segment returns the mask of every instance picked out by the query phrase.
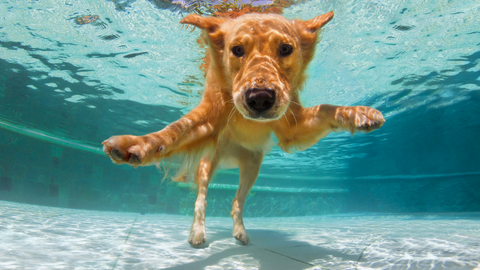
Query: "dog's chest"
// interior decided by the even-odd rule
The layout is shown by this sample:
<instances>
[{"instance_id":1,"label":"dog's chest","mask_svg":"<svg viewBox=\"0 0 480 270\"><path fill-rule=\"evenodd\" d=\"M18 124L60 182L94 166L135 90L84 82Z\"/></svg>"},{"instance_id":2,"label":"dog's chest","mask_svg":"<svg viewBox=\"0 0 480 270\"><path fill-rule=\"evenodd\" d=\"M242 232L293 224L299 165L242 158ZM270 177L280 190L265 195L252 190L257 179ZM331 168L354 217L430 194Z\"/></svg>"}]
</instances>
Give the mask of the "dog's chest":
<instances>
[{"instance_id":1,"label":"dog's chest","mask_svg":"<svg viewBox=\"0 0 480 270\"><path fill-rule=\"evenodd\" d=\"M265 152L269 151L273 144L272 135L272 131L270 127L264 123L260 122L257 122L243 118L243 115L238 117L232 117L226 127L225 131L223 135L225 140L231 141L247 149L254 151L260 151Z\"/></svg>"}]
</instances>

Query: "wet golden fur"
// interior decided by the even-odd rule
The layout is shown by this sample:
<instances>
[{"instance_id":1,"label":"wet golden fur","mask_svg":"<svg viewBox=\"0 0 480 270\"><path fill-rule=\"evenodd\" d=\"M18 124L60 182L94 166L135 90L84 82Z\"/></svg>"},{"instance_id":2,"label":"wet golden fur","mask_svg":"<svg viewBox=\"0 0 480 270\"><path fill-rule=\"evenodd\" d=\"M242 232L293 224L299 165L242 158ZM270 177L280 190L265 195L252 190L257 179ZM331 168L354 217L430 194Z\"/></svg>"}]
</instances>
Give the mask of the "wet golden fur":
<instances>
[{"instance_id":1,"label":"wet golden fur","mask_svg":"<svg viewBox=\"0 0 480 270\"><path fill-rule=\"evenodd\" d=\"M194 169L194 180L198 187L198 194L189 242L193 246L199 246L206 241L205 226L204 222L208 184L218 166L223 165L240 167L239 188L233 202L231 215L234 221L233 236L245 245L250 241L243 224L242 212L247 194L257 178L263 158L272 143L272 135L276 136L281 149L286 152L305 150L333 131L370 131L380 127L385 121L381 113L374 109L362 106L351 107L328 105L320 105L304 109L300 102L299 92L306 79L305 71L314 54L318 36L318 30L333 18L333 11L306 21L296 20L290 21L279 15L269 14L248 14L235 19L221 18L207 18L196 15L188 15L180 23L193 25L201 29L208 46L210 61L206 76L204 95L199 105L179 120L169 125L160 131L142 136L114 136L103 142L105 152L117 165L126 163L136 167L148 165L175 154L185 154L188 158L181 170L179 180L183 181L185 176Z\"/></svg>"}]
</instances>

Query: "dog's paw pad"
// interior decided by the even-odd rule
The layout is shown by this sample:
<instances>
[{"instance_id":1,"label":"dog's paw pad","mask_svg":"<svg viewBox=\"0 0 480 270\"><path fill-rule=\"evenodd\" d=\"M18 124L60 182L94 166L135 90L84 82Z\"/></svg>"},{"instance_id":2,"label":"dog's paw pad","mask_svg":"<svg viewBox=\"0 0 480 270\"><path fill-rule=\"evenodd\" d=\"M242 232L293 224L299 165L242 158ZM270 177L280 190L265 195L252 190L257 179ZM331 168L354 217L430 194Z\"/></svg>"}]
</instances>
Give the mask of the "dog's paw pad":
<instances>
[{"instance_id":1,"label":"dog's paw pad","mask_svg":"<svg viewBox=\"0 0 480 270\"><path fill-rule=\"evenodd\" d=\"M360 131L364 131L368 132L372 130L376 129L382 126L385 121L385 120L382 114L378 111L374 109L370 109L369 111L365 112L361 112L357 114L355 122L356 124L356 129Z\"/></svg>"},{"instance_id":2,"label":"dog's paw pad","mask_svg":"<svg viewBox=\"0 0 480 270\"><path fill-rule=\"evenodd\" d=\"M117 161L120 161L124 159L124 156L118 149L114 148L110 151L110 153L111 157Z\"/></svg>"},{"instance_id":3,"label":"dog's paw pad","mask_svg":"<svg viewBox=\"0 0 480 270\"><path fill-rule=\"evenodd\" d=\"M135 167L142 165L152 151L148 151L151 147L147 144L145 142L141 137L137 136L126 135L122 136L114 136L108 139L103 142L103 150L107 156L111 158L114 163L118 164L122 164L127 163Z\"/></svg>"},{"instance_id":4,"label":"dog's paw pad","mask_svg":"<svg viewBox=\"0 0 480 270\"><path fill-rule=\"evenodd\" d=\"M203 239L199 241L193 241L189 242L192 247L199 247L203 245L206 241L206 239Z\"/></svg>"},{"instance_id":5,"label":"dog's paw pad","mask_svg":"<svg viewBox=\"0 0 480 270\"><path fill-rule=\"evenodd\" d=\"M383 115L378 110L365 106L357 106L353 107L342 107L337 110L336 119L339 123L343 127L350 130L351 134L357 131L371 132L370 131L380 128L385 122Z\"/></svg>"},{"instance_id":6,"label":"dog's paw pad","mask_svg":"<svg viewBox=\"0 0 480 270\"><path fill-rule=\"evenodd\" d=\"M134 166L139 165L141 164L141 160L140 159L137 155L133 154L132 154L129 160L129 164L130 164Z\"/></svg>"},{"instance_id":7,"label":"dog's paw pad","mask_svg":"<svg viewBox=\"0 0 480 270\"><path fill-rule=\"evenodd\" d=\"M205 243L206 243L206 234L203 232L192 232L188 241L192 247L199 247Z\"/></svg>"},{"instance_id":8,"label":"dog's paw pad","mask_svg":"<svg viewBox=\"0 0 480 270\"><path fill-rule=\"evenodd\" d=\"M234 237L239 243L243 245L247 245L249 242L249 237L247 233L243 230L244 231L241 231L234 233Z\"/></svg>"}]
</instances>

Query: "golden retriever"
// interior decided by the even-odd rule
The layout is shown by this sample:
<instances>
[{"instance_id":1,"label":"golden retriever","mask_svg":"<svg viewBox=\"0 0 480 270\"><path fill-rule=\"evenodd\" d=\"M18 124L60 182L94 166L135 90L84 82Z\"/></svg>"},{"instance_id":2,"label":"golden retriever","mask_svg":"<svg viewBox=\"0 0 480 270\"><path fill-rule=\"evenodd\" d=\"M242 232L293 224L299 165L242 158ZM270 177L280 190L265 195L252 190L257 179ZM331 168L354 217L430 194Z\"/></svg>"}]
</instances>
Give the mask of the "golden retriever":
<instances>
[{"instance_id":1,"label":"golden retriever","mask_svg":"<svg viewBox=\"0 0 480 270\"><path fill-rule=\"evenodd\" d=\"M195 204L194 219L189 239L190 245L197 247L206 242L205 222L206 198L208 186L214 172L220 165L235 166L240 170L239 188L234 199L231 214L233 221L233 236L242 244L249 243L249 237L244 227L242 213L247 194L256 180L264 156L272 144L272 135L276 136L282 150L289 153L295 150L305 150L333 131L370 131L381 127L385 121L381 113L375 109L363 106L349 107L345 106L323 105L305 108L300 103L299 93L306 78L305 72L314 55L319 30L333 18L333 11L306 21L298 20L290 21L277 14L248 14L235 19L207 17L189 15L180 21L184 24L190 24L202 29L203 38L208 44L209 65L206 75L205 90L200 104L182 118L159 131L142 136L125 135L111 137L103 142L103 150L115 164L128 164L135 167L159 163L161 159L176 154L183 154L184 160L176 181L186 181L186 177L192 175L198 188L198 196Z\"/></svg>"}]
</instances>

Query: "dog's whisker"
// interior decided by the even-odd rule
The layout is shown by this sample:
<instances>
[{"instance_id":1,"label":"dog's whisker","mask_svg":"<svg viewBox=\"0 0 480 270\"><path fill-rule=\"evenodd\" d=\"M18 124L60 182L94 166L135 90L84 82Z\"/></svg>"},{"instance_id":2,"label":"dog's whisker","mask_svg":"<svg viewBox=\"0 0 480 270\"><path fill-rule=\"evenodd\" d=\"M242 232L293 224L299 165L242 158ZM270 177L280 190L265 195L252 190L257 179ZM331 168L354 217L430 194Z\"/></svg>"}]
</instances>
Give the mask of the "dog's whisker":
<instances>
[{"instance_id":1,"label":"dog's whisker","mask_svg":"<svg viewBox=\"0 0 480 270\"><path fill-rule=\"evenodd\" d=\"M282 115L285 117L287 123L290 130L291 130L291 127L289 123L288 118L286 115L287 114Z\"/></svg>"},{"instance_id":2,"label":"dog's whisker","mask_svg":"<svg viewBox=\"0 0 480 270\"><path fill-rule=\"evenodd\" d=\"M229 116L227 121L227 125L228 125L235 112L236 108L237 107L233 106L231 112L230 110Z\"/></svg>"},{"instance_id":3,"label":"dog's whisker","mask_svg":"<svg viewBox=\"0 0 480 270\"><path fill-rule=\"evenodd\" d=\"M301 106L301 104L297 102L290 100L288 101L297 105Z\"/></svg>"},{"instance_id":4,"label":"dog's whisker","mask_svg":"<svg viewBox=\"0 0 480 270\"><path fill-rule=\"evenodd\" d=\"M229 123L231 119L237 110L235 106L234 105L229 115L229 117L227 121L227 126L229 126ZM237 141L238 139L236 135L235 132L232 132L233 138L234 136Z\"/></svg>"}]
</instances>

